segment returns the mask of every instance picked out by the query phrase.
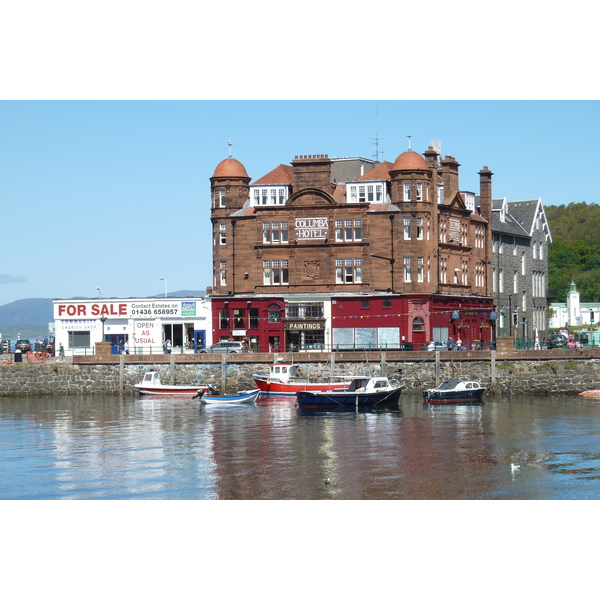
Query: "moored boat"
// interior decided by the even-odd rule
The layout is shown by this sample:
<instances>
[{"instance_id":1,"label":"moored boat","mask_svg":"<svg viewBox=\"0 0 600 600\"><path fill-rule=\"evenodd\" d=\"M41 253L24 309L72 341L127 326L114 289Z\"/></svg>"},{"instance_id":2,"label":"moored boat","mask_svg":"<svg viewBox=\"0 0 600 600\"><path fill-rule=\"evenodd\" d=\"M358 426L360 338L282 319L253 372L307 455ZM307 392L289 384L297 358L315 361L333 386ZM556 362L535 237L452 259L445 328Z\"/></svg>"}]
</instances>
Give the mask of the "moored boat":
<instances>
[{"instance_id":1,"label":"moored boat","mask_svg":"<svg viewBox=\"0 0 600 600\"><path fill-rule=\"evenodd\" d=\"M134 385L140 394L147 395L170 396L174 396L195 397L199 392L206 393L215 393L216 389L210 385L199 385L195 384L185 385L171 385L162 383L160 377L160 373L156 371L149 371L144 374L144 377L140 383Z\"/></svg>"},{"instance_id":2,"label":"moored boat","mask_svg":"<svg viewBox=\"0 0 600 600\"><path fill-rule=\"evenodd\" d=\"M398 402L402 389L402 385L392 385L387 377L354 376L344 390L319 391L303 390L296 392L298 406L307 407L364 406L372 406L387 403Z\"/></svg>"},{"instance_id":3,"label":"moored boat","mask_svg":"<svg viewBox=\"0 0 600 600\"><path fill-rule=\"evenodd\" d=\"M448 403L480 402L483 394L487 389L481 386L478 381L472 380L451 379L443 382L437 387L423 391L423 400L429 403L439 403L441 404Z\"/></svg>"},{"instance_id":4,"label":"moored boat","mask_svg":"<svg viewBox=\"0 0 600 600\"><path fill-rule=\"evenodd\" d=\"M261 392L258 388L254 390L250 390L240 391L234 394L214 396L203 394L199 394L199 402L207 404L235 404L255 402Z\"/></svg>"},{"instance_id":5,"label":"moored boat","mask_svg":"<svg viewBox=\"0 0 600 600\"><path fill-rule=\"evenodd\" d=\"M322 391L343 390L348 387L348 378L337 376L326 381L312 381L308 378L300 375L300 365L286 361L277 361L270 366L270 370L268 375L253 374L252 376L257 387L260 391L262 395L286 395L293 396L299 391Z\"/></svg>"}]
</instances>

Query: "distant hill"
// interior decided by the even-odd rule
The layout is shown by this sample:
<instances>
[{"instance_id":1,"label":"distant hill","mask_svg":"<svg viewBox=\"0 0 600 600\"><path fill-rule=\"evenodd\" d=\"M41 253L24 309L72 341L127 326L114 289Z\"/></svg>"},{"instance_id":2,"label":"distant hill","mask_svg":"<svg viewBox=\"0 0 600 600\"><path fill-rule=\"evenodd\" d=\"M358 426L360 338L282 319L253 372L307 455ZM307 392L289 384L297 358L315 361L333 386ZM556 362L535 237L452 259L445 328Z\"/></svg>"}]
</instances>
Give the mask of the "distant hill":
<instances>
[{"instance_id":1,"label":"distant hill","mask_svg":"<svg viewBox=\"0 0 600 600\"><path fill-rule=\"evenodd\" d=\"M5 339L15 340L20 332L22 339L28 339L32 340L45 337L48 333L48 326L53 320L53 308L52 299L40 298L29 298L16 301L0 306L0 332ZM169 297L202 297L206 293L190 290L182 290L168 294ZM163 293L148 298L157 298L164 297Z\"/></svg>"}]
</instances>

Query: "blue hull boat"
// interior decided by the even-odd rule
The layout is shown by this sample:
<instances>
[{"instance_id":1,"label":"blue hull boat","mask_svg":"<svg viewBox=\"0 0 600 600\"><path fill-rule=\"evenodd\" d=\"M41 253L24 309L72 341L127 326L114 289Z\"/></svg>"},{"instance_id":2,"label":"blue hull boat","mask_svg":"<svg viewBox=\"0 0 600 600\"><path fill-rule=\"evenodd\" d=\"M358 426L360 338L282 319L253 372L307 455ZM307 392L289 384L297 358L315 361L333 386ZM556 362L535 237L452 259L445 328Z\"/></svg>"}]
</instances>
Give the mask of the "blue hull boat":
<instances>
[{"instance_id":1,"label":"blue hull boat","mask_svg":"<svg viewBox=\"0 0 600 600\"><path fill-rule=\"evenodd\" d=\"M261 392L260 389L241 391L231 395L224 395L214 396L203 394L199 396L199 402L207 404L235 404L255 402Z\"/></svg>"},{"instance_id":2,"label":"blue hull boat","mask_svg":"<svg viewBox=\"0 0 600 600\"><path fill-rule=\"evenodd\" d=\"M296 392L298 407L333 407L346 406L350 407L373 406L386 403L399 402L402 386L392 386L386 377L355 377L346 390L336 391L312 391L304 390Z\"/></svg>"},{"instance_id":3,"label":"blue hull boat","mask_svg":"<svg viewBox=\"0 0 600 600\"><path fill-rule=\"evenodd\" d=\"M479 381L451 379L442 383L438 387L423 391L423 398L425 402L443 404L473 402L480 402L483 394L487 389L481 386Z\"/></svg>"}]
</instances>

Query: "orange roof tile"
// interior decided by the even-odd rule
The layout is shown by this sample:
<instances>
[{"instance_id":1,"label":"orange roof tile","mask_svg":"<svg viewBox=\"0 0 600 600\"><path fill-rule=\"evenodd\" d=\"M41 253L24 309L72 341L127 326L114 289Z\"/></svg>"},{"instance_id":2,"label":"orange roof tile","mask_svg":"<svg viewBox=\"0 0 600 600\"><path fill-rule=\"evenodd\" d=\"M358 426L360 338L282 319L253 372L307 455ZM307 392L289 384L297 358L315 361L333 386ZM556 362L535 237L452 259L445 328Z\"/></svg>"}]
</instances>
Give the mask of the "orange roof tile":
<instances>
[{"instance_id":1,"label":"orange roof tile","mask_svg":"<svg viewBox=\"0 0 600 600\"><path fill-rule=\"evenodd\" d=\"M293 172L293 166L281 164L280 165L265 175L254 182L253 185L290 185L294 183Z\"/></svg>"},{"instance_id":2,"label":"orange roof tile","mask_svg":"<svg viewBox=\"0 0 600 600\"><path fill-rule=\"evenodd\" d=\"M390 180L390 176L389 173L393 165L388 161L383 161L370 170L366 173L357 178L357 181L367 181L386 180Z\"/></svg>"}]
</instances>

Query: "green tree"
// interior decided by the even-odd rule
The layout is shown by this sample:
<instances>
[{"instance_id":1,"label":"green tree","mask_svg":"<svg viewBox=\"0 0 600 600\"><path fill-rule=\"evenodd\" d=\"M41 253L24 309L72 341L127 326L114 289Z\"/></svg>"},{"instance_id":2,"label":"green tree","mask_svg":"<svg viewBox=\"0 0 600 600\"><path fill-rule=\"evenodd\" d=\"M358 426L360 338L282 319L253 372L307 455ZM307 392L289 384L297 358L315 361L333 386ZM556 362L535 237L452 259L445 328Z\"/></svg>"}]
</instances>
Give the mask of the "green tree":
<instances>
[{"instance_id":1,"label":"green tree","mask_svg":"<svg viewBox=\"0 0 600 600\"><path fill-rule=\"evenodd\" d=\"M556 292L558 300L565 299L570 287L571 282L575 281L583 302L595 302L600 300L600 205L581 203L546 207L545 210L553 240L549 248L548 258L549 264L548 287Z\"/></svg>"}]
</instances>

